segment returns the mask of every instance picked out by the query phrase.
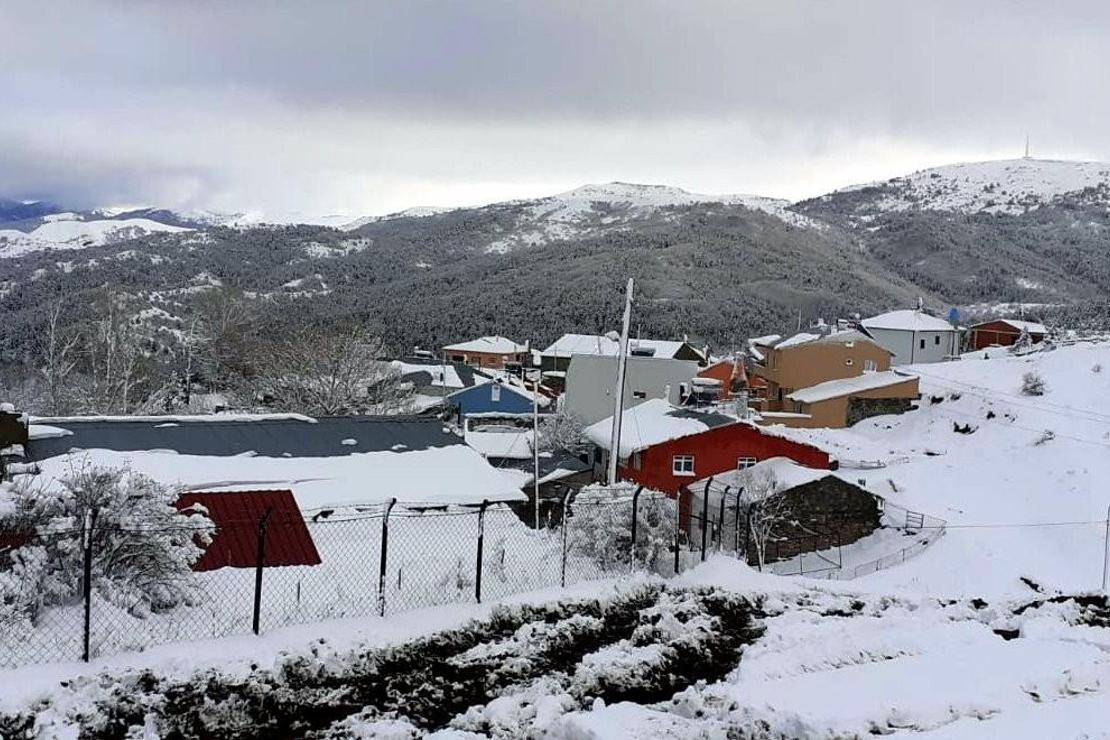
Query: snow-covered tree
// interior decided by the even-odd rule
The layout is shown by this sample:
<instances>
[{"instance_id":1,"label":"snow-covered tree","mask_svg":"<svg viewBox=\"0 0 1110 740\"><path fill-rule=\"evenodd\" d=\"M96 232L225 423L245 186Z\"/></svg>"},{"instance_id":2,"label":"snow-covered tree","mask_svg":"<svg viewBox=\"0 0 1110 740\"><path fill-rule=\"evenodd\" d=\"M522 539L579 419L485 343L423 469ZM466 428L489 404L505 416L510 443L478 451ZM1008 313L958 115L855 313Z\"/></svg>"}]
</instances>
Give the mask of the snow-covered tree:
<instances>
[{"instance_id":1,"label":"snow-covered tree","mask_svg":"<svg viewBox=\"0 0 1110 740\"><path fill-rule=\"evenodd\" d=\"M571 505L570 519L563 524L568 528L568 554L590 559L603 570L620 570L632 565L632 497L636 487L626 482L612 487L596 484L585 487L576 495ZM643 490L639 498L635 566L653 569L665 558L674 541L676 521L676 501L657 491Z\"/></svg>"},{"instance_id":2,"label":"snow-covered tree","mask_svg":"<svg viewBox=\"0 0 1110 740\"><path fill-rule=\"evenodd\" d=\"M6 554L10 567L0 571L0 620L16 618L36 619L44 607L74 603L81 597L85 541L92 542L92 584L102 598L140 617L192 601L196 585L191 568L211 536L212 522L201 512L180 513L174 506L179 493L145 476L123 469L82 465L63 477L49 482L26 475L0 489L0 528L32 536L29 542Z\"/></svg>"},{"instance_id":3,"label":"snow-covered tree","mask_svg":"<svg viewBox=\"0 0 1110 740\"><path fill-rule=\"evenodd\" d=\"M762 569L766 564L767 543L773 540L777 535L793 518L789 502L785 496L780 495L783 488L773 470L751 471L746 475L740 499L741 507L746 510L746 519L752 548L754 547L758 565Z\"/></svg>"}]
</instances>

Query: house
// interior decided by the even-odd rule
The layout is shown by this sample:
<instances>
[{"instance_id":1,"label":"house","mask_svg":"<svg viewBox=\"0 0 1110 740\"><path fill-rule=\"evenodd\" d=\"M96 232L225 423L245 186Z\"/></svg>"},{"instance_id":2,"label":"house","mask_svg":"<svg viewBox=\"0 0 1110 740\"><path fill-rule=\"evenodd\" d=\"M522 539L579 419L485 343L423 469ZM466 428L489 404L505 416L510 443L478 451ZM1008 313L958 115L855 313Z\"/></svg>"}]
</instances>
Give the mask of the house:
<instances>
[{"instance_id":1,"label":"house","mask_svg":"<svg viewBox=\"0 0 1110 740\"><path fill-rule=\"evenodd\" d=\"M726 414L676 407L662 399L652 399L625 411L621 421L618 474L621 479L675 495L692 481L728 471L745 468L772 457L787 457L805 466L823 469L834 468L835 463L826 452L807 444L793 441L747 421ZM613 419L609 417L586 428L584 436L602 452L597 457L597 471L604 470L610 449Z\"/></svg>"},{"instance_id":2,"label":"house","mask_svg":"<svg viewBox=\"0 0 1110 740\"><path fill-rule=\"evenodd\" d=\"M1022 336L1028 336L1030 343L1038 343L1043 341L1047 334L1047 329L1043 324L1021 320L1007 319L998 319L971 325L968 330L967 350L971 351L984 349L991 346L1011 346L1017 343Z\"/></svg>"},{"instance_id":3,"label":"house","mask_svg":"<svg viewBox=\"0 0 1110 740\"><path fill-rule=\"evenodd\" d=\"M568 370L572 357L579 355L588 355L606 357L617 357L620 352L619 337L614 333L607 335L588 335L567 333L540 353L541 370L548 376L555 377ZM637 356L676 360L691 361L703 366L707 363L707 353L686 341L672 341L629 338L629 356Z\"/></svg>"},{"instance_id":4,"label":"house","mask_svg":"<svg viewBox=\"0 0 1110 740\"><path fill-rule=\"evenodd\" d=\"M562 409L583 424L592 424L612 415L615 405L614 393L619 359L616 355L587 355L572 356L566 375L566 386ZM624 408L630 408L650 399L665 399L676 405L682 404L691 389L691 381L700 370L697 361L635 355L626 358L625 377Z\"/></svg>"},{"instance_id":5,"label":"house","mask_svg":"<svg viewBox=\"0 0 1110 740\"><path fill-rule=\"evenodd\" d=\"M465 422L466 417L471 414L495 413L500 414L516 414L531 413L535 403L542 409L546 409L550 404L550 399L541 394L537 395L506 376L492 379L447 395L446 402L456 410L460 421Z\"/></svg>"},{"instance_id":6,"label":"house","mask_svg":"<svg viewBox=\"0 0 1110 740\"><path fill-rule=\"evenodd\" d=\"M769 412L762 415L762 423L781 423L793 427L817 427L840 428L851 426L864 419L874 416L903 413L911 409L920 395L918 377L888 370L879 372L868 372L858 376L828 381L794 391L785 397L784 413L779 415Z\"/></svg>"},{"instance_id":7,"label":"house","mask_svg":"<svg viewBox=\"0 0 1110 740\"><path fill-rule=\"evenodd\" d=\"M447 360L480 368L504 369L508 365L521 365L530 357L529 347L497 335L480 337L476 339L442 347Z\"/></svg>"},{"instance_id":8,"label":"house","mask_svg":"<svg viewBox=\"0 0 1110 740\"><path fill-rule=\"evenodd\" d=\"M960 330L946 321L920 310L896 310L860 321L861 328L880 345L891 353L893 366L901 365L938 362L952 359L958 356L960 344Z\"/></svg>"},{"instance_id":9,"label":"house","mask_svg":"<svg viewBox=\"0 0 1110 740\"><path fill-rule=\"evenodd\" d=\"M492 379L497 371L490 370L482 371L460 362L449 362L429 357L410 357L402 360L394 360L391 364L401 375L400 381L412 391L411 409L413 413L422 413L441 407L445 402L447 395L461 389L469 388Z\"/></svg>"},{"instance_id":10,"label":"house","mask_svg":"<svg viewBox=\"0 0 1110 740\"><path fill-rule=\"evenodd\" d=\"M872 533L881 526L882 500L837 472L803 466L788 458L778 457L762 461L746 469L730 471L692 483L689 509L696 515L690 520L694 529L688 533L694 543L700 539L701 518L707 513L710 526L721 529L726 539L738 540L751 565L758 564L758 556L750 541L750 532L742 524L737 531L736 522L742 521L746 511L736 511L737 492L741 489L763 491L771 496L784 498L786 520L774 530L766 549L766 562L789 559L802 554L850 544Z\"/></svg>"},{"instance_id":11,"label":"house","mask_svg":"<svg viewBox=\"0 0 1110 740\"><path fill-rule=\"evenodd\" d=\"M860 331L849 330L824 334L802 333L762 346L763 361L753 366L753 374L764 379L767 387L765 411L783 411L786 396L796 390L832 380L857 376L869 372L890 370L891 353Z\"/></svg>"},{"instance_id":12,"label":"house","mask_svg":"<svg viewBox=\"0 0 1110 740\"><path fill-rule=\"evenodd\" d=\"M23 459L36 464L44 476L63 477L77 464L125 467L182 490L216 493L266 489L290 490L302 510L381 503L393 499L407 505L441 505L523 500L525 495L437 419L397 416L310 417L298 415L225 415L199 416L31 418Z\"/></svg>"},{"instance_id":13,"label":"house","mask_svg":"<svg viewBox=\"0 0 1110 740\"><path fill-rule=\"evenodd\" d=\"M766 396L758 405L762 413L762 423L802 427L846 427L871 416L907 411L919 396L918 379L913 376L897 374L891 371L891 352L857 329L819 334L801 333L763 347L763 362L753 366L753 374L764 379L767 389Z\"/></svg>"}]
</instances>

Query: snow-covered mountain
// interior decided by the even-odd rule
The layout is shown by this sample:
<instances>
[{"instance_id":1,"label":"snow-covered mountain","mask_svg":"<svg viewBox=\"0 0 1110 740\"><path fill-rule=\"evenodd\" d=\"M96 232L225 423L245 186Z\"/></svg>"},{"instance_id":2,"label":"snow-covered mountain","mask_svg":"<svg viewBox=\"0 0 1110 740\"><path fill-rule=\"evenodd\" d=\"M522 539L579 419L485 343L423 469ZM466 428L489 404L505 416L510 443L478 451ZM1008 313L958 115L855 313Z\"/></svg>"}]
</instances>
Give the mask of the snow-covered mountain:
<instances>
[{"instance_id":1,"label":"snow-covered mountain","mask_svg":"<svg viewBox=\"0 0 1110 740\"><path fill-rule=\"evenodd\" d=\"M16 257L32 252L54 249L78 249L120 242L156 233L177 233L191 230L190 228L168 224L146 218L132 218L84 220L81 214L69 212L46 215L40 225L29 231L14 229L0 229L0 258Z\"/></svg>"},{"instance_id":2,"label":"snow-covered mountain","mask_svg":"<svg viewBox=\"0 0 1110 740\"><path fill-rule=\"evenodd\" d=\"M345 230L354 230L374 223L427 217L459 212L497 214L500 232L486 247L486 252L505 253L520 247L540 246L554 241L581 238L609 231L632 228L635 224L666 217L667 209L697 206L740 206L766 213L795 226L816 228L818 223L790 210L790 201L753 195L693 193L673 186L613 182L604 184L590 184L563 193L540 198L508 201L472 208L415 207L383 216L362 217L339 227Z\"/></svg>"},{"instance_id":3,"label":"snow-covered mountain","mask_svg":"<svg viewBox=\"0 0 1110 740\"><path fill-rule=\"evenodd\" d=\"M868 200L868 208L889 212L914 209L970 213L981 212L1015 214L1055 202L1068 195L1086 205L1110 206L1110 163L1022 158L950 165L923 170L889 180L844 188L822 198L829 199L853 194L877 196Z\"/></svg>"}]
</instances>

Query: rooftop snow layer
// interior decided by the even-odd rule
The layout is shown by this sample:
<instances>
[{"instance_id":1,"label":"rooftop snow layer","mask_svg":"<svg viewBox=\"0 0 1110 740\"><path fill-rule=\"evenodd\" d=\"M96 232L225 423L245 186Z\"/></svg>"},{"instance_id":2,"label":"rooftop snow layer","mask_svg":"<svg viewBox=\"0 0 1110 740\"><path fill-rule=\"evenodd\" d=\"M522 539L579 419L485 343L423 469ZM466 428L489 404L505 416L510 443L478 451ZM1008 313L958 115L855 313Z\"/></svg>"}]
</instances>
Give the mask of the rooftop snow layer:
<instances>
[{"instance_id":1,"label":"rooftop snow layer","mask_svg":"<svg viewBox=\"0 0 1110 740\"><path fill-rule=\"evenodd\" d=\"M619 341L603 335L588 335L567 333L543 350L542 355L552 357L565 357L577 354L592 355L615 356L619 354ZM687 344L681 341L629 338L629 353L637 349L654 351L653 357L672 358Z\"/></svg>"},{"instance_id":2,"label":"rooftop snow layer","mask_svg":"<svg viewBox=\"0 0 1110 740\"><path fill-rule=\"evenodd\" d=\"M836 475L834 471L803 466L786 457L774 457L762 461L748 468L741 470L733 470L712 476L713 482L719 487L728 486L736 490L742 487L747 487L764 476L773 476L776 492L788 490L817 480Z\"/></svg>"},{"instance_id":3,"label":"rooftop snow layer","mask_svg":"<svg viewBox=\"0 0 1110 740\"><path fill-rule=\"evenodd\" d=\"M180 455L170 451L124 451L88 449L39 461L42 481L66 476L82 464L128 468L165 484L187 490L226 491L278 488L292 490L301 509L379 503L395 498L403 504L429 503L452 504L523 500L524 494L472 449L459 440L459 444L414 450L360 452L332 457L289 457Z\"/></svg>"},{"instance_id":4,"label":"rooftop snow layer","mask_svg":"<svg viewBox=\"0 0 1110 740\"><path fill-rule=\"evenodd\" d=\"M666 399L651 399L624 411L622 415L619 458L626 458L636 452L667 441L701 433L715 427L738 423L738 419L720 413L702 412L674 407ZM612 415L586 428L582 434L592 442L605 450L610 450L613 420Z\"/></svg>"},{"instance_id":5,"label":"rooftop snow layer","mask_svg":"<svg viewBox=\"0 0 1110 740\"><path fill-rule=\"evenodd\" d=\"M472 340L445 346L443 350L461 352L482 352L498 354L520 354L528 351L527 347L505 337L496 336L485 336Z\"/></svg>"},{"instance_id":6,"label":"rooftop snow layer","mask_svg":"<svg viewBox=\"0 0 1110 740\"><path fill-rule=\"evenodd\" d=\"M915 309L896 310L863 320L861 324L867 329L917 331L957 331L954 327L945 320Z\"/></svg>"},{"instance_id":7,"label":"rooftop snow layer","mask_svg":"<svg viewBox=\"0 0 1110 740\"><path fill-rule=\"evenodd\" d=\"M893 371L865 373L859 376L828 381L809 387L797 390L788 395L787 399L802 403L813 403L871 390L882 388L917 379L916 376L901 375Z\"/></svg>"}]
</instances>

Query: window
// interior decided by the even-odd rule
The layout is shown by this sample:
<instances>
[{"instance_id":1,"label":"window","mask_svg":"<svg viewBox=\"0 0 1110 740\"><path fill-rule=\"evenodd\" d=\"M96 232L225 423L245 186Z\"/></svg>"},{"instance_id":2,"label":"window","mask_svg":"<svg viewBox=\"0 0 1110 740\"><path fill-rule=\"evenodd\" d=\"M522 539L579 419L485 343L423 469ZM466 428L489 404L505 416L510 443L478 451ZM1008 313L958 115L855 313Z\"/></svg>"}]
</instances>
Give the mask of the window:
<instances>
[{"instance_id":1,"label":"window","mask_svg":"<svg viewBox=\"0 0 1110 740\"><path fill-rule=\"evenodd\" d=\"M940 345L941 338L939 334L934 337L934 344L936 345Z\"/></svg>"},{"instance_id":2,"label":"window","mask_svg":"<svg viewBox=\"0 0 1110 740\"><path fill-rule=\"evenodd\" d=\"M926 343L924 338L921 338L919 344L919 348L923 350L924 348L925 350Z\"/></svg>"},{"instance_id":3,"label":"window","mask_svg":"<svg viewBox=\"0 0 1110 740\"><path fill-rule=\"evenodd\" d=\"M634 390L632 393L633 398L640 399L646 399L646 391L638 390Z\"/></svg>"},{"instance_id":4,"label":"window","mask_svg":"<svg viewBox=\"0 0 1110 740\"><path fill-rule=\"evenodd\" d=\"M854 364L854 360L851 358L849 358L845 360L846 367L847 366L851 366Z\"/></svg>"},{"instance_id":5,"label":"window","mask_svg":"<svg viewBox=\"0 0 1110 740\"><path fill-rule=\"evenodd\" d=\"M877 371L877 363L873 360L864 360L864 372L873 372Z\"/></svg>"},{"instance_id":6,"label":"window","mask_svg":"<svg viewBox=\"0 0 1110 740\"><path fill-rule=\"evenodd\" d=\"M631 468L635 470L642 470L642 452L636 452L632 455L631 462Z\"/></svg>"},{"instance_id":7,"label":"window","mask_svg":"<svg viewBox=\"0 0 1110 740\"><path fill-rule=\"evenodd\" d=\"M749 468L757 464L758 460L753 457L739 457L737 464L737 470L743 470Z\"/></svg>"},{"instance_id":8,"label":"window","mask_svg":"<svg viewBox=\"0 0 1110 740\"><path fill-rule=\"evenodd\" d=\"M674 475L683 476L694 476L694 465L695 459L693 455L674 455L672 459L672 471Z\"/></svg>"},{"instance_id":9,"label":"window","mask_svg":"<svg viewBox=\"0 0 1110 740\"><path fill-rule=\"evenodd\" d=\"M501 391L501 387L499 383L495 383L491 385L491 402L496 403L500 401Z\"/></svg>"}]
</instances>

